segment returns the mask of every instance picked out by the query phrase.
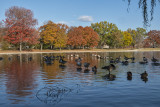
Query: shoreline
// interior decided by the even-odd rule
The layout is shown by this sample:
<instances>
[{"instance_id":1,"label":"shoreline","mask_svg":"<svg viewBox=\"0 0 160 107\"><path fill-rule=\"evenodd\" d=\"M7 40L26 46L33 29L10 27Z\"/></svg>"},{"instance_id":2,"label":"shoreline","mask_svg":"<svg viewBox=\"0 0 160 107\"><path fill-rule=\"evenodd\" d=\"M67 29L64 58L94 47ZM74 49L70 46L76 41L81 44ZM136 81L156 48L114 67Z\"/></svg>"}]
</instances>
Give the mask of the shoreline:
<instances>
[{"instance_id":1,"label":"shoreline","mask_svg":"<svg viewBox=\"0 0 160 107\"><path fill-rule=\"evenodd\" d=\"M41 50L43 51L39 50L25 51L21 51L21 52L17 50L18 51L12 50L3 50L5 51L1 50L0 53L1 55L6 54L32 54L47 53L77 53L92 52L150 52L154 51L155 53L155 51L159 52L160 50L160 48L143 48L139 49L89 49L91 50L87 49L82 50L84 49L67 50L60 50L62 51L58 50Z\"/></svg>"}]
</instances>

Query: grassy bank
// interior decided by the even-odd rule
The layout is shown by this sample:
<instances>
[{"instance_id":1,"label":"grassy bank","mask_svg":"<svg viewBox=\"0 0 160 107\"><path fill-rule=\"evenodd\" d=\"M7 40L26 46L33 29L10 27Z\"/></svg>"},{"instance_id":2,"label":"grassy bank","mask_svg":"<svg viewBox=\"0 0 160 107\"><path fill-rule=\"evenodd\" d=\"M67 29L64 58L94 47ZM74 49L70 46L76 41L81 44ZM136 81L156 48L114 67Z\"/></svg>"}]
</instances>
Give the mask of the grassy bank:
<instances>
[{"instance_id":1,"label":"grassy bank","mask_svg":"<svg viewBox=\"0 0 160 107\"><path fill-rule=\"evenodd\" d=\"M62 51L58 50L41 50L43 51L39 50L25 51L21 51L21 52L17 50L2 50L1 49L0 54L18 54L22 53L20 54L33 53L64 53L77 52L75 53L82 52L136 52L140 51L138 52L145 51L160 51L160 48L143 48L139 49L83 49L85 50L81 49L67 50L60 50Z\"/></svg>"}]
</instances>

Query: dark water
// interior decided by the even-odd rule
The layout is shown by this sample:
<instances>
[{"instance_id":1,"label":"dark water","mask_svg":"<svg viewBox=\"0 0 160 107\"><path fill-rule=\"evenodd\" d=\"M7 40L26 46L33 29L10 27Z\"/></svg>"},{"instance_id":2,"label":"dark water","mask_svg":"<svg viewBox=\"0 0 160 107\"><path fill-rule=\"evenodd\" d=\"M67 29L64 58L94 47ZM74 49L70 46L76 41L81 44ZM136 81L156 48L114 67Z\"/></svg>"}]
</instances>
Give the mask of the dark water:
<instances>
[{"instance_id":1,"label":"dark water","mask_svg":"<svg viewBox=\"0 0 160 107\"><path fill-rule=\"evenodd\" d=\"M89 72L84 74L84 66L81 72L77 71L77 67L75 61L76 57L71 57L71 53L61 54L35 54L7 55L0 55L0 57L4 57L0 62L0 107L9 106L39 106L72 107L108 107L125 107L123 106L139 107L143 106L148 107L160 107L160 66L156 66L152 64L151 59L153 55L160 60L160 52L136 52L132 53L123 52L119 53L75 53L83 58L81 62L90 62ZM128 57L136 56L135 63L131 63L127 66L125 66L120 63L116 64L116 70L112 71L112 74L116 75L116 79L113 81L108 81L101 77L109 72L100 68L109 64L108 60L100 59L95 58L97 57L92 57L92 54L98 54L102 56L112 57L115 58L122 55L122 61L124 55ZM43 55L56 55L64 55L67 62L64 66L59 66L59 60L54 60L52 65L47 65L43 60ZM146 70L148 74L148 80L143 81L139 75ZM138 62L142 60L143 55L148 58L149 63L142 65ZM133 73L132 80L127 80L127 71L131 71ZM98 68L98 72L95 74L90 70L95 64ZM32 57L32 60L27 58Z\"/></svg>"}]
</instances>

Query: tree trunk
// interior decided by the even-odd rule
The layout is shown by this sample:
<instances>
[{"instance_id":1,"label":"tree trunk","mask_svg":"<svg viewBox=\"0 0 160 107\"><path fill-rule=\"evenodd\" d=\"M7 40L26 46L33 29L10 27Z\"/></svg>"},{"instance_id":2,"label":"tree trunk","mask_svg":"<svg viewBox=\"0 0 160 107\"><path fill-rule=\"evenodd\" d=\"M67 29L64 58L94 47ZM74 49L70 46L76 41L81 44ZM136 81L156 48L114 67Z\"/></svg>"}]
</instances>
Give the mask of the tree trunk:
<instances>
[{"instance_id":1,"label":"tree trunk","mask_svg":"<svg viewBox=\"0 0 160 107\"><path fill-rule=\"evenodd\" d=\"M41 52L43 48L43 44L41 44Z\"/></svg>"},{"instance_id":2,"label":"tree trunk","mask_svg":"<svg viewBox=\"0 0 160 107\"><path fill-rule=\"evenodd\" d=\"M22 43L20 43L20 51L22 51Z\"/></svg>"},{"instance_id":3,"label":"tree trunk","mask_svg":"<svg viewBox=\"0 0 160 107\"><path fill-rule=\"evenodd\" d=\"M84 51L84 47L83 45L83 49Z\"/></svg>"},{"instance_id":4,"label":"tree trunk","mask_svg":"<svg viewBox=\"0 0 160 107\"><path fill-rule=\"evenodd\" d=\"M61 44L60 46L60 52L61 50Z\"/></svg>"}]
</instances>

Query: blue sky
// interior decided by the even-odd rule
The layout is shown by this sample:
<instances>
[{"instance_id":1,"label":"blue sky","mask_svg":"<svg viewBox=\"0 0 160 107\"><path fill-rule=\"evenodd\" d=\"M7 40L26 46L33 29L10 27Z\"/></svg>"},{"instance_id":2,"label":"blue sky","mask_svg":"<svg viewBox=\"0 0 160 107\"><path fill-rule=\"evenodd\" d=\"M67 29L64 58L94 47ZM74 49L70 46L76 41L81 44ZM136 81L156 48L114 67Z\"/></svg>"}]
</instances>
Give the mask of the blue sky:
<instances>
[{"instance_id":1,"label":"blue sky","mask_svg":"<svg viewBox=\"0 0 160 107\"><path fill-rule=\"evenodd\" d=\"M131 3L130 7L129 12L127 12L128 4L127 0L1 0L0 7L0 20L6 19L5 18L5 10L11 7L12 6L17 6L26 8L32 10L34 14L34 19L35 17L38 21L38 27L42 25L49 20L51 20L56 23L64 23L69 25L70 26L90 26L92 22L93 23L103 21L108 21L108 22L116 24L118 28L124 31L128 29L129 28L135 29L138 27L143 27L143 23L142 10L138 8L138 1L140 0L132 0ZM151 26L146 29L148 30L159 30L160 28L160 16L159 12L160 8L160 3L157 3L154 14L154 18L152 22L151 21Z\"/></svg>"}]
</instances>

